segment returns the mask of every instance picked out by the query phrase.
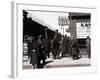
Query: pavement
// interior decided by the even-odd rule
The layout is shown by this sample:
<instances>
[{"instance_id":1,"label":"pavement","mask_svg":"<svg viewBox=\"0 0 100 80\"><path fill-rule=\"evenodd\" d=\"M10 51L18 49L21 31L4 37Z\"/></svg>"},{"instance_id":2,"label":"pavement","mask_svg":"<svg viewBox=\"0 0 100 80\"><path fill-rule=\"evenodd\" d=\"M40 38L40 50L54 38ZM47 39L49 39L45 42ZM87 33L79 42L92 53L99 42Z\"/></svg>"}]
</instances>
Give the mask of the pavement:
<instances>
[{"instance_id":1,"label":"pavement","mask_svg":"<svg viewBox=\"0 0 100 80\"><path fill-rule=\"evenodd\" d=\"M68 67L76 67L89 66L91 65L91 60L92 59L88 58L87 52L86 54L86 49L82 49L80 50L81 58L77 60L73 60L71 56L67 56L62 58L57 59L53 59L53 58L52 54L49 59L48 57L46 60L46 64L41 67L41 68L45 69L46 68L55 68ZM32 64L31 66L30 61L27 56L24 56L23 65L23 69L32 69Z\"/></svg>"},{"instance_id":2,"label":"pavement","mask_svg":"<svg viewBox=\"0 0 100 80\"><path fill-rule=\"evenodd\" d=\"M77 60L74 60L70 57L65 57L63 58L54 60L50 59L52 60L49 59L46 61L51 63L46 64L44 67L45 68L54 68L67 67L75 67L86 66L90 66L90 59L88 58L81 58ZM51 60L52 62L50 62Z\"/></svg>"}]
</instances>

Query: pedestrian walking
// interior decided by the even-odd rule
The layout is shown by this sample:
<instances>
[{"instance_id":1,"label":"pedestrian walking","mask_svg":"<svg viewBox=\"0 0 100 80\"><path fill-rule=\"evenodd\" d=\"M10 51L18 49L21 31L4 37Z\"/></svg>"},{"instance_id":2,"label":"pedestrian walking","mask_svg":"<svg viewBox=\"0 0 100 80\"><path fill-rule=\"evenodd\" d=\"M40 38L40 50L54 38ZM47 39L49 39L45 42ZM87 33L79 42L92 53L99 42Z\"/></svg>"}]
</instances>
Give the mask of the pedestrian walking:
<instances>
[{"instance_id":1,"label":"pedestrian walking","mask_svg":"<svg viewBox=\"0 0 100 80\"><path fill-rule=\"evenodd\" d=\"M31 61L33 68L33 69L37 68L38 60L38 46L37 41L34 37L33 39L32 46L32 56L31 54L32 58L31 56Z\"/></svg>"},{"instance_id":2,"label":"pedestrian walking","mask_svg":"<svg viewBox=\"0 0 100 80\"><path fill-rule=\"evenodd\" d=\"M45 59L46 61L45 54L45 48L44 41L45 41L42 37L42 35L40 35L37 41L38 41L38 67L42 66L41 65L41 59L44 65L45 63Z\"/></svg>"},{"instance_id":3,"label":"pedestrian walking","mask_svg":"<svg viewBox=\"0 0 100 80\"><path fill-rule=\"evenodd\" d=\"M44 40L46 41L44 42L45 46L45 51L46 59L48 57L49 59L50 55L51 47L51 43L49 39L48 38Z\"/></svg>"},{"instance_id":4,"label":"pedestrian walking","mask_svg":"<svg viewBox=\"0 0 100 80\"><path fill-rule=\"evenodd\" d=\"M78 54L79 54L79 50L78 43L77 39L75 38L76 37L72 38L71 51L72 49L71 53L72 51L72 56L73 60L79 59Z\"/></svg>"},{"instance_id":5,"label":"pedestrian walking","mask_svg":"<svg viewBox=\"0 0 100 80\"><path fill-rule=\"evenodd\" d=\"M60 44L58 39L55 35L54 38L51 43L52 47L51 45L53 57L55 60L57 57L57 56L59 49Z\"/></svg>"},{"instance_id":6,"label":"pedestrian walking","mask_svg":"<svg viewBox=\"0 0 100 80\"><path fill-rule=\"evenodd\" d=\"M91 40L89 36L87 36L86 43L87 50L88 56L88 58L91 58Z\"/></svg>"},{"instance_id":7,"label":"pedestrian walking","mask_svg":"<svg viewBox=\"0 0 100 80\"><path fill-rule=\"evenodd\" d=\"M67 56L65 55L69 53L69 40L66 34L63 38L62 43L62 57Z\"/></svg>"},{"instance_id":8,"label":"pedestrian walking","mask_svg":"<svg viewBox=\"0 0 100 80\"><path fill-rule=\"evenodd\" d=\"M33 47L32 48L33 44L32 46L33 38L31 35L28 40L28 59L30 59L30 63L31 65L31 60Z\"/></svg>"}]
</instances>

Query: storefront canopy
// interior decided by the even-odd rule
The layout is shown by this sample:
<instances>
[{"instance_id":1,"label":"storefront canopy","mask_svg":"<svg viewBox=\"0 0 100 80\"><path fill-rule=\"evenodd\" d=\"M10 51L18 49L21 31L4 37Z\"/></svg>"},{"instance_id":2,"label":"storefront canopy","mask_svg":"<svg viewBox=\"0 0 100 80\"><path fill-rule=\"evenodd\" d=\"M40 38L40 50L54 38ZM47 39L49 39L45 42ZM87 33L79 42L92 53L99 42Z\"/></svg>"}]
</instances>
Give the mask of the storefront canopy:
<instances>
[{"instance_id":1,"label":"storefront canopy","mask_svg":"<svg viewBox=\"0 0 100 80\"><path fill-rule=\"evenodd\" d=\"M23 11L23 17L24 15L23 22L23 34L25 35L29 34L27 35L32 35L36 37L40 36L38 35L43 35L44 38L45 36L45 28L48 28L47 31L48 38L51 39L53 38L55 32L53 31L55 30L53 30L49 27L45 25L43 25L33 20L31 19L33 18L27 18L27 14L29 14L25 11Z\"/></svg>"}]
</instances>

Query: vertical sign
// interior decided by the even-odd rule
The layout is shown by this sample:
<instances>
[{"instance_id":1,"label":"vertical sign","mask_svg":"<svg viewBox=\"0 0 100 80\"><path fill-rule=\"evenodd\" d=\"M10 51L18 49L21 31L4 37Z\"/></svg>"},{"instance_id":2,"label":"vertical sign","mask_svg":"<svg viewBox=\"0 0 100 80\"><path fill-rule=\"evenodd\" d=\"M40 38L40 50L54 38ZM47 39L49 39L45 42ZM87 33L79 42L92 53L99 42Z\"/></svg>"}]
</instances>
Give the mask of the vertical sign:
<instances>
[{"instance_id":1,"label":"vertical sign","mask_svg":"<svg viewBox=\"0 0 100 80\"><path fill-rule=\"evenodd\" d=\"M59 16L58 19L58 25L62 27L61 28L63 31L63 36L64 34L64 29L65 27L63 26L69 26L70 24L70 22L68 18L67 17L67 16L62 17L64 16Z\"/></svg>"}]
</instances>

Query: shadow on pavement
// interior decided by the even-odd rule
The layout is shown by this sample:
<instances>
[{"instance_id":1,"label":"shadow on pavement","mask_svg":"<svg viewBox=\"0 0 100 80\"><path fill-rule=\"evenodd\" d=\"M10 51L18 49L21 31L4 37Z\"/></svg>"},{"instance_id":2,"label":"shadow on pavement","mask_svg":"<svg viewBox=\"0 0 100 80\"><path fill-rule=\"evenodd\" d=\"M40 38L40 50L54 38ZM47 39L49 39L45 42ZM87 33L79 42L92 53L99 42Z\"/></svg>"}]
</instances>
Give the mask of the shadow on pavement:
<instances>
[{"instance_id":1,"label":"shadow on pavement","mask_svg":"<svg viewBox=\"0 0 100 80\"><path fill-rule=\"evenodd\" d=\"M41 65L37 68L44 68L45 65L54 61L46 61L45 64L39 64Z\"/></svg>"}]
</instances>

